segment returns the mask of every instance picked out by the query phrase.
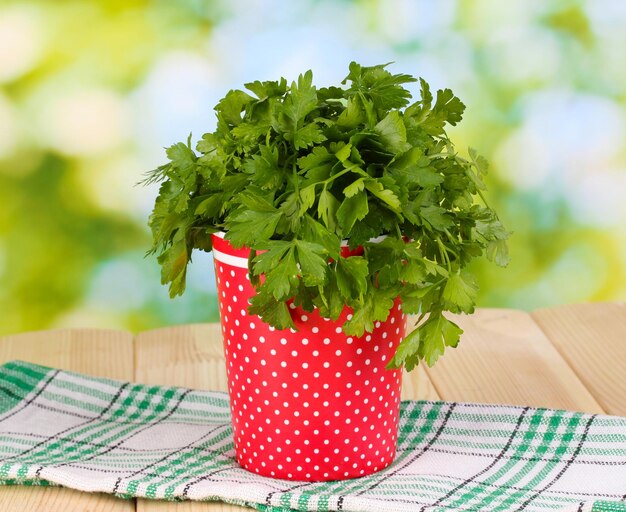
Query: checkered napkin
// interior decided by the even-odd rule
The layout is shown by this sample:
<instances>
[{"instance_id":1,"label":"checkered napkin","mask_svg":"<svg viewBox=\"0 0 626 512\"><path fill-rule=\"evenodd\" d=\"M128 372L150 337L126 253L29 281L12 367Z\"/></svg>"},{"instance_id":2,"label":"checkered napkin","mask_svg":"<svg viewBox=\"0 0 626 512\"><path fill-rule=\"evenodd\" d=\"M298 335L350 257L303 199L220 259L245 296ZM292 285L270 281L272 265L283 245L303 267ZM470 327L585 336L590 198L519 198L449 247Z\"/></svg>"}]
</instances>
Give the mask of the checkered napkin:
<instances>
[{"instance_id":1,"label":"checkered napkin","mask_svg":"<svg viewBox=\"0 0 626 512\"><path fill-rule=\"evenodd\" d=\"M329 511L508 511L513 510L626 511L626 419L553 410L505 406L422 401L402 402L397 459L389 468L372 476L346 481L319 483L294 482L261 477L239 467L235 461L227 395L223 393L135 384L91 377L16 361L0 366L0 484L59 485L86 491L101 491L125 497L141 497L171 500L219 500L273 512L294 510Z\"/></svg>"}]
</instances>

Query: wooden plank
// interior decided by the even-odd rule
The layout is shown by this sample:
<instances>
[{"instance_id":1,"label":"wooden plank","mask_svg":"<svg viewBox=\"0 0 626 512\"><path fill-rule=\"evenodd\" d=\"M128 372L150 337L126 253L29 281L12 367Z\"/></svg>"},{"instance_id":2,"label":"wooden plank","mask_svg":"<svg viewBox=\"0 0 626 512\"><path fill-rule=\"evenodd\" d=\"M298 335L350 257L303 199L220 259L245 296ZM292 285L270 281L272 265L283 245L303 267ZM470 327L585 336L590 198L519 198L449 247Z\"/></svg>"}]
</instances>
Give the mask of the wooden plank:
<instances>
[{"instance_id":1,"label":"wooden plank","mask_svg":"<svg viewBox=\"0 0 626 512\"><path fill-rule=\"evenodd\" d=\"M61 512L124 512L135 511L135 500L125 500L101 493L90 493L75 491L70 489L49 487L45 488L40 487L8 486L0 489L0 509L4 512L17 511L21 512L38 511Z\"/></svg>"},{"instance_id":2,"label":"wooden plank","mask_svg":"<svg viewBox=\"0 0 626 512\"><path fill-rule=\"evenodd\" d=\"M515 310L483 309L470 316L450 315L465 331L459 348L447 350L443 358L432 368L426 370L438 394L445 400L472 402L505 403L539 407L560 408L590 412L604 412L599 404L560 355L528 313Z\"/></svg>"},{"instance_id":3,"label":"wooden plank","mask_svg":"<svg viewBox=\"0 0 626 512\"><path fill-rule=\"evenodd\" d=\"M439 400L440 397L428 376L423 366L421 365L410 372L403 371L403 383L401 396L403 400Z\"/></svg>"},{"instance_id":4,"label":"wooden plank","mask_svg":"<svg viewBox=\"0 0 626 512\"><path fill-rule=\"evenodd\" d=\"M607 413L626 416L626 305L614 303L593 303L587 304L569 305L535 311L532 316L563 357Z\"/></svg>"},{"instance_id":5,"label":"wooden plank","mask_svg":"<svg viewBox=\"0 0 626 512\"><path fill-rule=\"evenodd\" d=\"M197 324L149 331L139 334L135 340L136 356L136 380L148 384L164 384L211 390L227 390L227 384L220 328L219 324ZM228 512L247 509L219 503L194 503L188 502L174 503L137 500L137 510L141 512L188 512L215 511ZM438 396L422 368L408 374L404 374L403 399L426 399L437 400Z\"/></svg>"},{"instance_id":6,"label":"wooden plank","mask_svg":"<svg viewBox=\"0 0 626 512\"><path fill-rule=\"evenodd\" d=\"M135 379L139 382L149 384L162 384L209 390L227 391L227 383L220 328L218 323L212 324L195 324L147 331L139 334L135 340L136 359L135 364Z\"/></svg>"},{"instance_id":7,"label":"wooden plank","mask_svg":"<svg viewBox=\"0 0 626 512\"><path fill-rule=\"evenodd\" d=\"M27 333L0 338L0 361L5 362L12 359L20 359L34 363L96 376L125 380L132 380L134 374L133 359L133 338L130 333L122 331L94 329L64 329Z\"/></svg>"},{"instance_id":8,"label":"wooden plank","mask_svg":"<svg viewBox=\"0 0 626 512\"><path fill-rule=\"evenodd\" d=\"M146 500L138 500L137 505L137 510L145 512L147 511L154 512L249 512L254 509L232 505L220 502L193 502L189 501L181 502L152 501Z\"/></svg>"},{"instance_id":9,"label":"wooden plank","mask_svg":"<svg viewBox=\"0 0 626 512\"><path fill-rule=\"evenodd\" d=\"M135 379L139 382L150 384L163 384L201 389L227 391L227 383L220 328L219 324L197 324L149 331L139 334L135 340L136 361L135 368ZM137 499L137 512L226 512L247 511L251 509L215 502L169 502Z\"/></svg>"},{"instance_id":10,"label":"wooden plank","mask_svg":"<svg viewBox=\"0 0 626 512\"><path fill-rule=\"evenodd\" d=\"M15 359L19 359L48 366L99 376L127 380L133 379L133 340L131 334L122 331L77 329L34 332L0 338L0 363ZM30 487L10 486L0 488L0 509L4 512L22 512L26 510L85 511L129 512L135 510L135 500L124 500L100 493L85 493L68 489L49 487Z\"/></svg>"}]
</instances>

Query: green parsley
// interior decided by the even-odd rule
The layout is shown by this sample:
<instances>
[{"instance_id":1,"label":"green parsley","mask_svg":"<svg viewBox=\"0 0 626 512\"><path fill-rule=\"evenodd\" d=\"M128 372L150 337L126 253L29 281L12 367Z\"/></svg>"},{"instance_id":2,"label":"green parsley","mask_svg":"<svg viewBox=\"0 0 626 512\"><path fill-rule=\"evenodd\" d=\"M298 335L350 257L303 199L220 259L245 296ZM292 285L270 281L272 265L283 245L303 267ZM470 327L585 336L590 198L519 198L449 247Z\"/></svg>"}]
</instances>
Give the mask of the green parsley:
<instances>
[{"instance_id":1,"label":"green parsley","mask_svg":"<svg viewBox=\"0 0 626 512\"><path fill-rule=\"evenodd\" d=\"M193 150L190 138L167 149L168 162L148 174L146 182L162 182L149 223L155 240L152 249L162 267L162 283L169 284L171 297L184 293L187 265L194 249L211 251L211 233L223 230L234 247L251 247L249 267L256 293L248 310L279 330L294 327L286 302L291 298L307 312L317 308L323 316L336 319L347 304L354 314L343 326L345 334L361 336L387 317L395 299L400 296L404 313L420 315L388 366L412 369L422 360L432 366L447 346L456 347L462 332L443 312L472 313L478 288L473 276L464 269L471 260L484 254L500 266L508 263L507 232L484 198L487 161L470 148L467 159L460 156L446 133L446 126L460 123L465 106L448 88L433 95L427 83L420 78L421 98L413 104L405 84L418 81L408 74L391 74L384 65L365 67L353 62L341 87L315 88L310 70L289 86L286 80L246 83L246 91L232 90L216 105L217 129L203 135ZM347 240L351 248L363 246L363 255L340 258L341 240Z\"/></svg>"}]
</instances>

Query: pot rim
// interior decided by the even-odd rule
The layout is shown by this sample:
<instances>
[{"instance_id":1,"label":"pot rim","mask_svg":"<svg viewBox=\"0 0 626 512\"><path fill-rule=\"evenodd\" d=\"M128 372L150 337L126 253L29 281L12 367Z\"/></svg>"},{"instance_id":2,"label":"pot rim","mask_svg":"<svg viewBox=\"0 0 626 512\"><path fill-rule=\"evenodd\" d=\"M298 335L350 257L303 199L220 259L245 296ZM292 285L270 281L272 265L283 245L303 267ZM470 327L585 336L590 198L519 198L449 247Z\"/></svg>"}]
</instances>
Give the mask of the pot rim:
<instances>
[{"instance_id":1,"label":"pot rim","mask_svg":"<svg viewBox=\"0 0 626 512\"><path fill-rule=\"evenodd\" d=\"M380 235L382 236L375 237L368 240L368 243L379 243L386 239L390 235ZM219 231L212 233L212 234L222 239L226 239L225 238L226 231ZM341 247L348 247L349 243L348 240L342 240L341 243Z\"/></svg>"}]
</instances>

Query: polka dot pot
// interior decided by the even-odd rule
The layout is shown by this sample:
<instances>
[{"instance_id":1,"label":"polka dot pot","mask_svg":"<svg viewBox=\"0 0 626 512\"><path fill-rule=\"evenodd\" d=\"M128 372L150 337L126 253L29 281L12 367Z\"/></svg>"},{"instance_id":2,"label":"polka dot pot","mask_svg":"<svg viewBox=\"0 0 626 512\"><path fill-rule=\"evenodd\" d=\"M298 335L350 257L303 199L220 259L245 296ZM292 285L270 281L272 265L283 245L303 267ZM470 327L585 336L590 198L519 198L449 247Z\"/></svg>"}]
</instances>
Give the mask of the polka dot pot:
<instances>
[{"instance_id":1,"label":"polka dot pot","mask_svg":"<svg viewBox=\"0 0 626 512\"><path fill-rule=\"evenodd\" d=\"M255 294L247 272L247 249L234 249L219 235L213 235L215 267L232 417L236 456L240 465L250 471L275 478L309 481L340 480L364 476L382 470L393 461L396 448L401 385L401 371L384 369L405 333L405 319L398 300L386 321L376 323L375 330L360 337L346 336L340 327L350 314L347 307L337 322L320 317L316 310L310 313L291 305L291 313L298 330L277 330L247 312L248 301Z\"/></svg>"}]
</instances>

